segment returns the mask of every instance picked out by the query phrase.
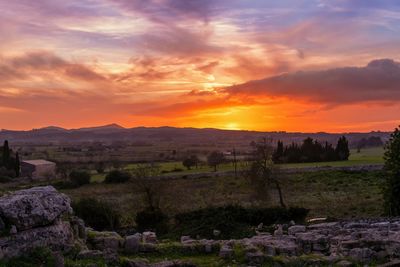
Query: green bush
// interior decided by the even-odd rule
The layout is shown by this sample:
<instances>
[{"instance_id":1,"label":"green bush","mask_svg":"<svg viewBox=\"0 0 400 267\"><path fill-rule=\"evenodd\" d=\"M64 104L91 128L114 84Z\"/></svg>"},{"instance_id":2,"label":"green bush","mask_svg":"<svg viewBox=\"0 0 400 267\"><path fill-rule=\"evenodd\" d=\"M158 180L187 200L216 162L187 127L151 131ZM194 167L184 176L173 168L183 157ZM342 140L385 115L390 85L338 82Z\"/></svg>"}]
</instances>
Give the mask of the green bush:
<instances>
[{"instance_id":1,"label":"green bush","mask_svg":"<svg viewBox=\"0 0 400 267\"><path fill-rule=\"evenodd\" d=\"M69 174L69 178L71 182L72 183L76 186L78 187L86 184L90 184L91 174L86 171L73 171Z\"/></svg>"},{"instance_id":2,"label":"green bush","mask_svg":"<svg viewBox=\"0 0 400 267\"><path fill-rule=\"evenodd\" d=\"M168 217L159 209L146 209L142 211L137 213L136 218L135 220L137 225L138 231L142 232L148 230L155 231L156 233L161 235L167 233L168 229Z\"/></svg>"},{"instance_id":3,"label":"green bush","mask_svg":"<svg viewBox=\"0 0 400 267\"><path fill-rule=\"evenodd\" d=\"M118 213L109 203L91 198L83 198L78 201L71 204L76 215L84 220L87 225L99 231L104 230L114 230L119 227L120 223L119 220L120 216Z\"/></svg>"},{"instance_id":4,"label":"green bush","mask_svg":"<svg viewBox=\"0 0 400 267\"><path fill-rule=\"evenodd\" d=\"M219 238L242 238L250 235L254 233L251 228L261 223L265 225L271 225L277 223L284 223L293 220L298 223L304 222L309 210L302 208L288 208L288 209L279 207L275 208L244 208L240 206L231 206L217 207L213 207L192 211L175 215L175 224L174 228L177 235L186 235L195 236L199 235L205 238L213 238L213 230L217 229L221 231Z\"/></svg>"},{"instance_id":5,"label":"green bush","mask_svg":"<svg viewBox=\"0 0 400 267\"><path fill-rule=\"evenodd\" d=\"M131 177L130 173L117 170L113 170L107 174L104 181L106 183L123 183L128 181Z\"/></svg>"}]
</instances>

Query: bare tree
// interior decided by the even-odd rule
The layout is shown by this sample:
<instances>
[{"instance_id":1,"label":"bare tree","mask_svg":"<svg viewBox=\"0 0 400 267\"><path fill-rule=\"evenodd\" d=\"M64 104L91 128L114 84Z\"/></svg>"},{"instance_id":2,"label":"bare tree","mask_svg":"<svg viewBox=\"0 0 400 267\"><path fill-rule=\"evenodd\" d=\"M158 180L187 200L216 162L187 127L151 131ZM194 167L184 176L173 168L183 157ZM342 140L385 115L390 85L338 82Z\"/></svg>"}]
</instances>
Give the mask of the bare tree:
<instances>
[{"instance_id":1,"label":"bare tree","mask_svg":"<svg viewBox=\"0 0 400 267\"><path fill-rule=\"evenodd\" d=\"M252 142L253 152L251 157L247 163L245 169L244 174L249 180L257 197L265 200L269 195L269 191L271 186L275 186L279 196L279 202L282 207L286 207L284 202L283 195L280 183L277 175L279 171L275 166L272 159L274 149L272 145L272 140L265 138L258 142Z\"/></svg>"},{"instance_id":2,"label":"bare tree","mask_svg":"<svg viewBox=\"0 0 400 267\"><path fill-rule=\"evenodd\" d=\"M153 163L148 164L141 164L136 166L132 171L134 179L134 182L144 194L145 198L144 199L147 205L150 210L155 210L159 208L163 189L158 181L159 181L158 176L159 178L161 172L160 170L160 166Z\"/></svg>"}]
</instances>

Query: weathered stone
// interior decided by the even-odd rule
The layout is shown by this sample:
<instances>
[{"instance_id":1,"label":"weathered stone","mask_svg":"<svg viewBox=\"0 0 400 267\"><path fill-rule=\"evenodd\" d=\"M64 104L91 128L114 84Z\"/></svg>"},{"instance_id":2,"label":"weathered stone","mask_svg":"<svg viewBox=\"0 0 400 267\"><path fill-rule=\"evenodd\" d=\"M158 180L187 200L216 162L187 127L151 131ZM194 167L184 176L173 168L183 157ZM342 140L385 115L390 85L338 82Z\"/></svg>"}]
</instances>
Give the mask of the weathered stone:
<instances>
[{"instance_id":1,"label":"weathered stone","mask_svg":"<svg viewBox=\"0 0 400 267\"><path fill-rule=\"evenodd\" d=\"M40 247L48 247L54 250L67 250L71 248L73 244L73 235L72 230L68 222L60 222L56 224L49 226L37 228L25 231L19 232L14 235L0 238L0 260L2 257L7 258L16 257L25 254L35 248Z\"/></svg>"},{"instance_id":2,"label":"weathered stone","mask_svg":"<svg viewBox=\"0 0 400 267\"><path fill-rule=\"evenodd\" d=\"M4 231L6 226L4 222L0 216L0 232Z\"/></svg>"},{"instance_id":3,"label":"weathered stone","mask_svg":"<svg viewBox=\"0 0 400 267\"><path fill-rule=\"evenodd\" d=\"M12 225L9 232L11 236L12 235L18 234L16 233L18 232L17 229L15 225Z\"/></svg>"},{"instance_id":4,"label":"weathered stone","mask_svg":"<svg viewBox=\"0 0 400 267\"><path fill-rule=\"evenodd\" d=\"M143 243L157 244L158 242L157 238L156 233L152 232L144 232L142 236L143 240Z\"/></svg>"},{"instance_id":5,"label":"weathered stone","mask_svg":"<svg viewBox=\"0 0 400 267\"><path fill-rule=\"evenodd\" d=\"M156 244L146 243L141 243L139 246L139 252L147 253L151 253L157 251L157 247Z\"/></svg>"},{"instance_id":6,"label":"weathered stone","mask_svg":"<svg viewBox=\"0 0 400 267\"><path fill-rule=\"evenodd\" d=\"M135 234L136 235L131 235L126 237L125 240L125 252L129 254L137 253L139 250L140 243L141 239L141 235Z\"/></svg>"},{"instance_id":7,"label":"weathered stone","mask_svg":"<svg viewBox=\"0 0 400 267\"><path fill-rule=\"evenodd\" d=\"M124 261L125 266L128 267L146 267L150 266L148 260L138 259L128 259Z\"/></svg>"},{"instance_id":8,"label":"weathered stone","mask_svg":"<svg viewBox=\"0 0 400 267\"><path fill-rule=\"evenodd\" d=\"M246 259L249 264L261 265L264 261L265 260L264 255L262 252L258 251L256 252L247 252L246 255Z\"/></svg>"},{"instance_id":9,"label":"weathered stone","mask_svg":"<svg viewBox=\"0 0 400 267\"><path fill-rule=\"evenodd\" d=\"M189 236L181 236L180 240L182 244L183 243L190 241L193 241L193 239Z\"/></svg>"},{"instance_id":10,"label":"weathered stone","mask_svg":"<svg viewBox=\"0 0 400 267\"><path fill-rule=\"evenodd\" d=\"M78 259L94 259L103 258L103 252L98 250L83 250L85 251L80 251L77 256Z\"/></svg>"},{"instance_id":11,"label":"weathered stone","mask_svg":"<svg viewBox=\"0 0 400 267\"><path fill-rule=\"evenodd\" d=\"M338 262L337 261L336 266L344 267L348 267L353 266L353 263L350 262L346 260L343 260Z\"/></svg>"},{"instance_id":12,"label":"weathered stone","mask_svg":"<svg viewBox=\"0 0 400 267\"><path fill-rule=\"evenodd\" d=\"M124 240L118 233L114 232L106 232L90 231L89 234L88 238L88 242L91 244L94 249L100 250L104 250L108 249L114 251L118 251L119 248L122 247Z\"/></svg>"},{"instance_id":13,"label":"weathered stone","mask_svg":"<svg viewBox=\"0 0 400 267\"><path fill-rule=\"evenodd\" d=\"M224 245L226 246L222 246L219 253L219 257L226 259L232 258L234 255L234 251L231 247Z\"/></svg>"},{"instance_id":14,"label":"weathered stone","mask_svg":"<svg viewBox=\"0 0 400 267\"><path fill-rule=\"evenodd\" d=\"M370 249L368 248L355 248L349 251L349 257L357 261L362 262L370 262L376 257L376 253Z\"/></svg>"},{"instance_id":15,"label":"weathered stone","mask_svg":"<svg viewBox=\"0 0 400 267\"><path fill-rule=\"evenodd\" d=\"M291 235L295 235L297 233L301 233L306 231L306 227L302 225L295 225L288 228L288 234Z\"/></svg>"},{"instance_id":16,"label":"weathered stone","mask_svg":"<svg viewBox=\"0 0 400 267\"><path fill-rule=\"evenodd\" d=\"M17 191L13 193L0 198L0 215L8 222L16 226L19 231L30 229L40 226L45 226L52 223L64 213L71 213L72 211L70 204L70 199L66 196L58 192L51 186L47 186L43 187L36 187L29 189Z\"/></svg>"}]
</instances>

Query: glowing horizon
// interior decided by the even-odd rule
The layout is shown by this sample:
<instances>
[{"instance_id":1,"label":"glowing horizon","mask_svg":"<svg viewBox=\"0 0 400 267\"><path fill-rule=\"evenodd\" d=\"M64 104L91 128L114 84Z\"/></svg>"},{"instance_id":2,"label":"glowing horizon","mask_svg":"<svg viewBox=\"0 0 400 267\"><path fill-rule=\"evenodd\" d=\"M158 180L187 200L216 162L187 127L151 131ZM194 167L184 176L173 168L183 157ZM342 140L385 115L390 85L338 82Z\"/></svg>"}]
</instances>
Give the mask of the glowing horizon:
<instances>
[{"instance_id":1,"label":"glowing horizon","mask_svg":"<svg viewBox=\"0 0 400 267\"><path fill-rule=\"evenodd\" d=\"M396 0L369 1L285 0L281 1L211 0L82 0L60 1L0 0L0 128L26 130L54 125L65 128L75 128L116 123L125 127L146 126L150 127L163 126L230 129L235 130L324 132L362 132L374 130L390 131L400 124L400 4Z\"/></svg>"}]
</instances>

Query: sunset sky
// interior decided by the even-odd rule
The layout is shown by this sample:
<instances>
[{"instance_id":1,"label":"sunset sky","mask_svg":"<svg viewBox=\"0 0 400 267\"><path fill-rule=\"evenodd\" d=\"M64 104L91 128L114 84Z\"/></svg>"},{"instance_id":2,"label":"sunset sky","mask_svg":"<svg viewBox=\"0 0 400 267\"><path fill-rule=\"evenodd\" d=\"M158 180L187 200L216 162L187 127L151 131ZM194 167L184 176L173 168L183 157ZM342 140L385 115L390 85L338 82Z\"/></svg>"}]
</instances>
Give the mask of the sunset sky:
<instances>
[{"instance_id":1,"label":"sunset sky","mask_svg":"<svg viewBox=\"0 0 400 267\"><path fill-rule=\"evenodd\" d=\"M163 126L284 131L333 132L391 130L400 123L400 0L141 0L0 0L0 129L29 129L54 125L71 128L117 123L125 127L146 126Z\"/></svg>"}]
</instances>

